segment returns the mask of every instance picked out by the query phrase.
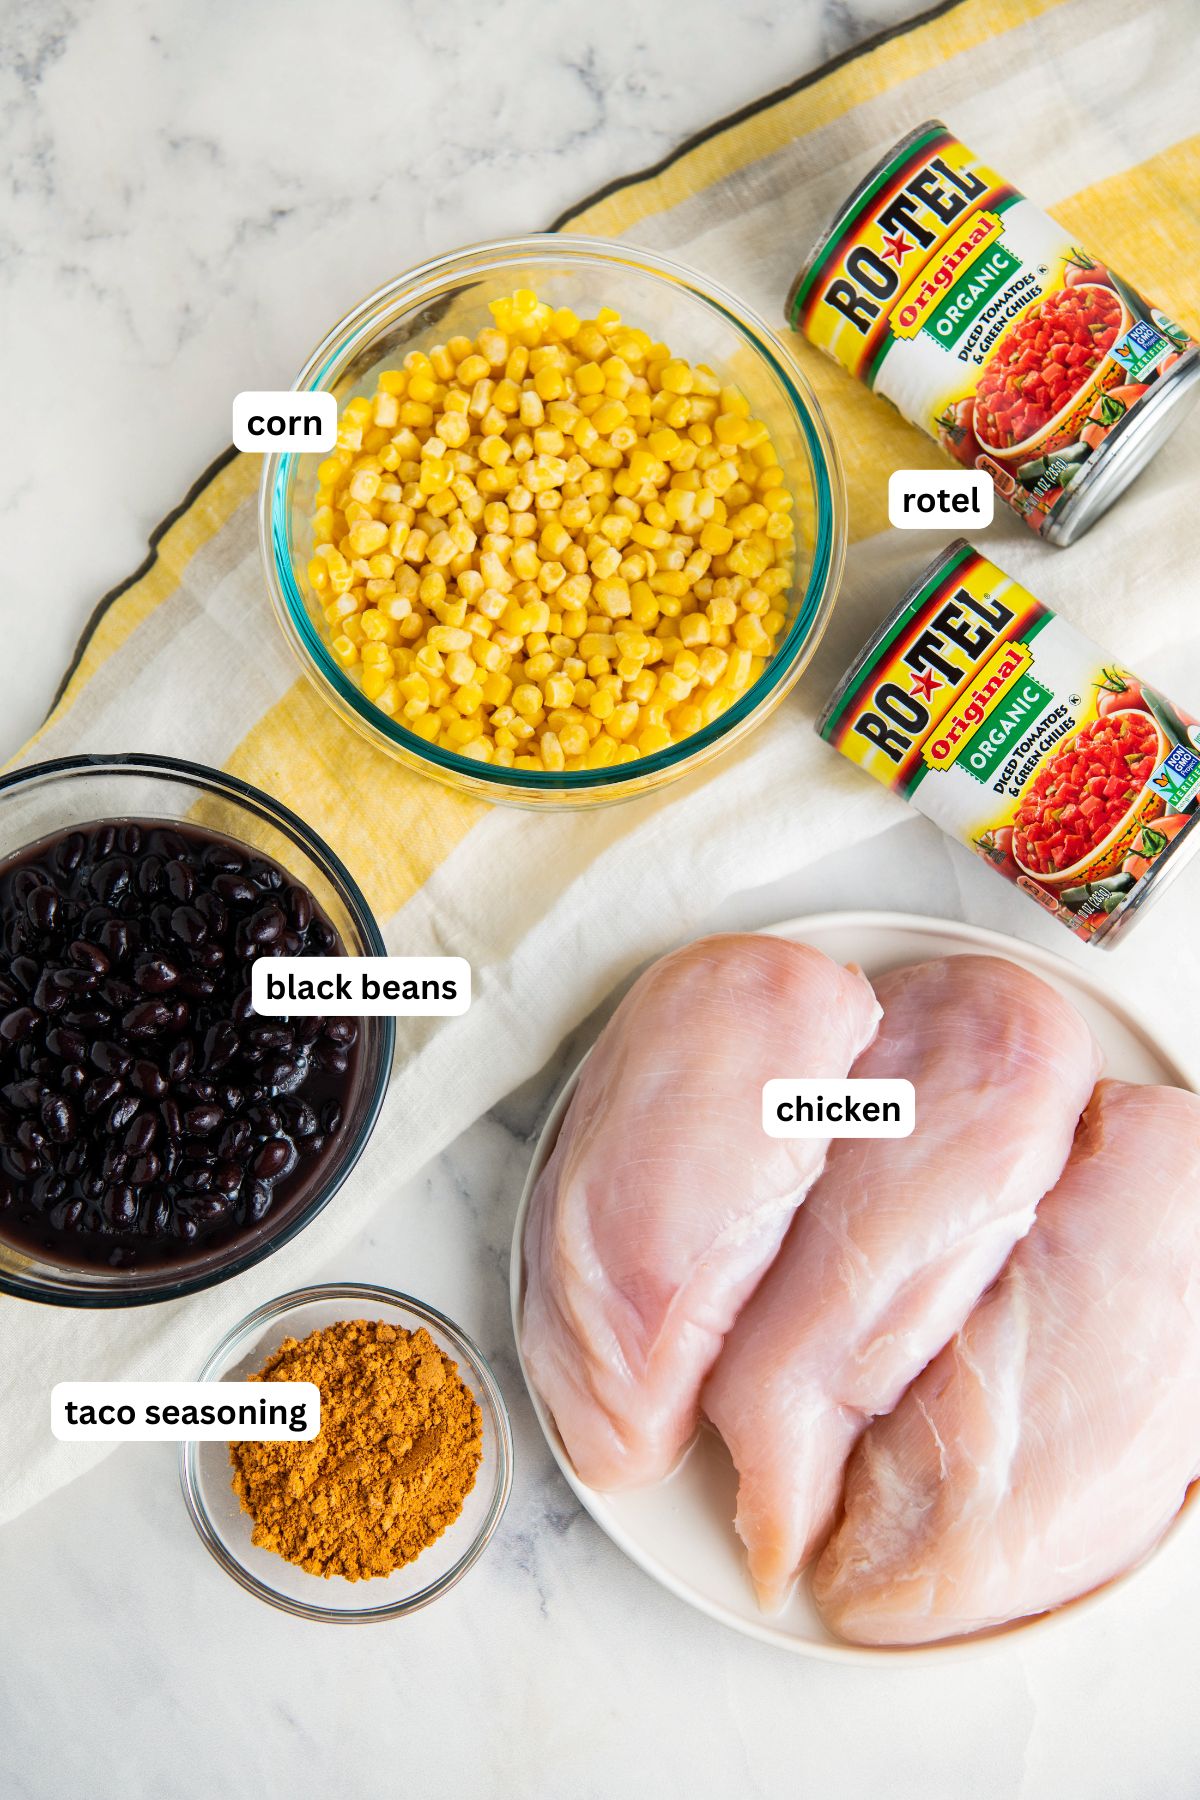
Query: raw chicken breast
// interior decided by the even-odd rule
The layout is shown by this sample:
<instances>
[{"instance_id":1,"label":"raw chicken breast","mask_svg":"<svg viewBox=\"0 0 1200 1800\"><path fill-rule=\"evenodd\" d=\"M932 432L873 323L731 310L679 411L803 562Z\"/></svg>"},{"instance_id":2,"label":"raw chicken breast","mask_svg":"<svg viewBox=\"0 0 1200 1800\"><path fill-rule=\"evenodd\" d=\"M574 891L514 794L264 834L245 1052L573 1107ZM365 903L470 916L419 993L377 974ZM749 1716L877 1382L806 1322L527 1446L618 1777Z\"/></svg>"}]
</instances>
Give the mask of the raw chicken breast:
<instances>
[{"instance_id":1,"label":"raw chicken breast","mask_svg":"<svg viewBox=\"0 0 1200 1800\"><path fill-rule=\"evenodd\" d=\"M846 1638L870 1644L913 1644L973 1632L1056 1606L1130 1568L1156 1544L1200 1469L1200 1098L1178 1089L1102 1082L1096 1091L1065 1172L1040 1207L1036 1224L960 1333L918 1380L892 1415L869 1429L849 1467L845 1518L817 1565L813 1590L827 1622Z\"/></svg>"},{"instance_id":2,"label":"raw chicken breast","mask_svg":"<svg viewBox=\"0 0 1200 1800\"><path fill-rule=\"evenodd\" d=\"M1081 1016L1054 989L1012 963L991 957L957 956L892 972L874 984L884 1014L878 1037L851 1071L855 1077L909 1078L916 1089L916 1128L908 1139L843 1139L834 1142L823 1175L789 1231L779 1257L734 1326L704 1392L703 1408L726 1440L740 1475L736 1527L747 1547L750 1572L765 1611L782 1606L793 1578L829 1533L840 1497L845 1462L872 1417L892 1410L907 1386L959 1327L1033 1221L1037 1202L1059 1176L1101 1065L1099 1048Z\"/></svg>"},{"instance_id":3,"label":"raw chicken breast","mask_svg":"<svg viewBox=\"0 0 1200 1800\"><path fill-rule=\"evenodd\" d=\"M534 1191L524 1234L526 1285L521 1346L532 1381L551 1410L576 1470L586 1483L604 1490L653 1482L670 1472L697 1427L699 1389L729 1327L776 1253L792 1216L821 1169L828 1140L786 1141L767 1137L761 1123L761 1086L776 1075L842 1078L875 1031L880 1011L867 980L808 947L773 937L730 935L704 939L657 962L633 985L589 1056L549 1162Z\"/></svg>"}]
</instances>

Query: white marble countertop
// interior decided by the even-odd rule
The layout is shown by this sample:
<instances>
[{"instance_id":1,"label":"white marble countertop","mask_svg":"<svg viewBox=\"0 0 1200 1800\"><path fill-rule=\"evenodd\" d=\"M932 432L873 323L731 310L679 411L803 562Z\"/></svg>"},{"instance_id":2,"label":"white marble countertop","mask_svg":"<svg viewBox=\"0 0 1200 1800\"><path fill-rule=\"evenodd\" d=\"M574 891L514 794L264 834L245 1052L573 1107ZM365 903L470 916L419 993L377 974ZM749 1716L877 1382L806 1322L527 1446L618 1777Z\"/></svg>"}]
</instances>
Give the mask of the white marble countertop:
<instances>
[{"instance_id":1,"label":"white marble countertop","mask_svg":"<svg viewBox=\"0 0 1200 1800\"><path fill-rule=\"evenodd\" d=\"M553 1067L461 1138L322 1279L373 1279L416 1293L453 1314L492 1356L513 1413L518 1458L514 1498L492 1551L451 1597L405 1623L344 1632L288 1620L236 1589L199 1548L180 1502L173 1449L133 1445L0 1532L0 1591L6 1654L0 1661L0 1791L13 1800L209 1800L215 1793L278 1795L642 1796L838 1796L838 1800L1183 1799L1200 1788L1200 1755L1192 1728L1194 1647L1182 1627L1200 1601L1200 1574L1150 1572L1096 1616L975 1661L863 1671L789 1657L728 1632L655 1587L594 1528L554 1469L519 1381L508 1320L506 1272L511 1220L534 1130L572 1053L567 1045ZM9 0L0 23L0 145L15 181L0 231L5 407L0 752L11 755L40 719L92 603L142 559L147 533L228 440L230 396L240 388L287 386L325 324L394 270L463 241L541 227L579 196L661 157L685 135L917 8L905 0L663 0L658 6L594 8L573 0L467 0L435 10L400 0L189 7L116 0L64 7ZM924 829L903 826L869 848L897 907L1009 927L1006 891ZM770 893L749 894L712 924L741 926L863 901L863 861L835 856Z\"/></svg>"}]
</instances>

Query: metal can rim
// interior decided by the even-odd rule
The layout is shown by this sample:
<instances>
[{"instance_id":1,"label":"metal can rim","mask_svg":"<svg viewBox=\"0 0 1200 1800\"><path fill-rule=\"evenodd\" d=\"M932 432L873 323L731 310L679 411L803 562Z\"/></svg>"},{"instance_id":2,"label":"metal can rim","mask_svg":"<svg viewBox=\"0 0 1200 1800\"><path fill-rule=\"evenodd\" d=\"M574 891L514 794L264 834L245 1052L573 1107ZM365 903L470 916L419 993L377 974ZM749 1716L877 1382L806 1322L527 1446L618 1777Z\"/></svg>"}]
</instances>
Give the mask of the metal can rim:
<instances>
[{"instance_id":1,"label":"metal can rim","mask_svg":"<svg viewBox=\"0 0 1200 1800\"><path fill-rule=\"evenodd\" d=\"M898 156L926 134L937 131L949 133L949 129L942 120L929 119L903 134L859 181L838 210L829 226L818 236L790 287L785 304L785 316L789 325L795 330L794 314L802 291L812 272L834 241L844 233L850 221L861 208L872 187Z\"/></svg>"},{"instance_id":2,"label":"metal can rim","mask_svg":"<svg viewBox=\"0 0 1200 1800\"><path fill-rule=\"evenodd\" d=\"M1116 947L1145 913L1162 895L1200 850L1200 806L1196 807L1188 823L1154 862L1127 896L1123 905L1115 909L1103 927L1088 940L1097 947L1107 950Z\"/></svg>"}]
</instances>

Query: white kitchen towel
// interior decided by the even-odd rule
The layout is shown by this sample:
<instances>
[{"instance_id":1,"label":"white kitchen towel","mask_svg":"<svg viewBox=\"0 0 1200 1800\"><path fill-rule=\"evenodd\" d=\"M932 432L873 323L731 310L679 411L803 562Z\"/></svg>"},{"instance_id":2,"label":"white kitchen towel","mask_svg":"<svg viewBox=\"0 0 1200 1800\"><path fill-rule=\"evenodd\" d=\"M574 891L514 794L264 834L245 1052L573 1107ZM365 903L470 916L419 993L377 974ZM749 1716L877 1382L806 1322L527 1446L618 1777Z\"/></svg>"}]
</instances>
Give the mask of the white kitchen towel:
<instances>
[{"instance_id":1,"label":"white kitchen towel","mask_svg":"<svg viewBox=\"0 0 1200 1800\"><path fill-rule=\"evenodd\" d=\"M352 1180L301 1237L246 1275L182 1302L123 1312L68 1311L0 1299L0 1519L19 1512L99 1459L103 1445L58 1445L49 1433L49 1390L58 1379L190 1378L233 1320L326 1264L430 1157L549 1058L559 1041L634 967L695 932L730 895L765 886L910 819L901 839L915 856L935 857L938 834L814 737L813 719L851 654L943 541L936 534L888 532L885 489L892 467L941 467L938 449L868 392L789 333L788 340L825 409L848 472L852 546L844 588L823 646L796 692L741 748L657 796L597 812L540 814L485 807L402 770L345 728L296 670L271 617L257 553L254 458L228 456L206 474L159 534L145 567L102 603L50 720L18 762L84 752L146 750L221 766L281 797L326 836L360 881L395 953L459 953L475 966L476 1002L463 1018L402 1026L394 1079L375 1135ZM1126 0L965 0L848 57L705 133L658 169L620 184L557 225L656 247L711 274L781 325L786 291L810 244L858 178L910 127L936 116L1136 285L1196 329L1200 322L1200 140L1190 0L1133 9ZM1200 431L1194 418L1086 540L1064 553L1048 548L1006 515L981 543L1005 568L1196 711L1200 706L1200 615L1198 587ZM1091 962L1195 1064L1200 1040L1194 1009L1199 964L1185 881L1111 958L1080 946L999 881L982 910L965 851L962 911ZM865 852L862 906L889 906L888 856Z\"/></svg>"}]
</instances>

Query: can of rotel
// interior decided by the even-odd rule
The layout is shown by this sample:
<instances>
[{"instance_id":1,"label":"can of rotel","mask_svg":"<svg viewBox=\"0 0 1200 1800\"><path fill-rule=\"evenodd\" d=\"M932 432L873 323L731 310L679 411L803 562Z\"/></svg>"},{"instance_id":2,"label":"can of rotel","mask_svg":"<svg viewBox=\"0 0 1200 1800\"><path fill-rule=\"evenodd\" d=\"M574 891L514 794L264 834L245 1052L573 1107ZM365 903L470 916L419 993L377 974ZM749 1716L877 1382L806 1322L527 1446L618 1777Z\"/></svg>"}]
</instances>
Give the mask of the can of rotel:
<instances>
[{"instance_id":1,"label":"can of rotel","mask_svg":"<svg viewBox=\"0 0 1200 1800\"><path fill-rule=\"evenodd\" d=\"M823 738L977 854L1086 942L1110 946L1200 844L1200 721L1176 706L961 539L940 555L880 625L850 667L817 724Z\"/></svg>"},{"instance_id":2,"label":"can of rotel","mask_svg":"<svg viewBox=\"0 0 1200 1800\"><path fill-rule=\"evenodd\" d=\"M1180 420L1200 376L1200 344L1182 327L1074 241L1068 232L934 121L906 136L855 190L812 252L787 298L788 321L942 445L957 462L989 473L999 496L1051 544L1067 546L1094 522L1153 456Z\"/></svg>"}]
</instances>

